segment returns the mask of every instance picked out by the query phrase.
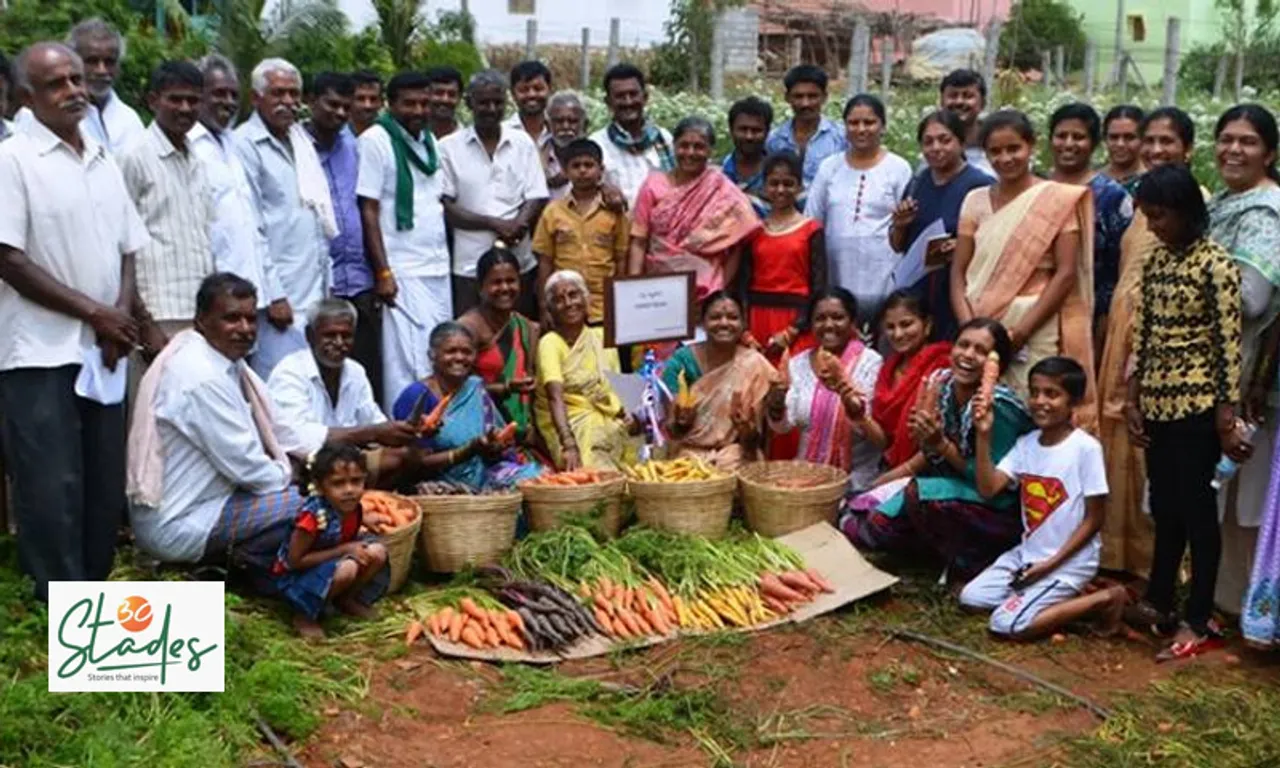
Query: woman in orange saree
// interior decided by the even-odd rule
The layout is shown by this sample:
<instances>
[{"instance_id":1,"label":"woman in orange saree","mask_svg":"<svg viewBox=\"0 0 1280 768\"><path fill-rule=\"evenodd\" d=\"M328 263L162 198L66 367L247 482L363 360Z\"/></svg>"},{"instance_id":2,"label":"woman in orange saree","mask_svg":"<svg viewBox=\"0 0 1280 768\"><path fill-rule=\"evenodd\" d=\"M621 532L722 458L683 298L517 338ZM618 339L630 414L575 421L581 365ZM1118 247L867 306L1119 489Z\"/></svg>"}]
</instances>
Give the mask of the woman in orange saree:
<instances>
[{"instance_id":1,"label":"woman in orange saree","mask_svg":"<svg viewBox=\"0 0 1280 768\"><path fill-rule=\"evenodd\" d=\"M1030 174L1030 160L1035 144L1035 133L1025 114L1004 109L985 119L980 138L999 179L995 185L970 191L961 209L951 294L959 323L977 316L998 319L1009 331L1016 354L1002 380L1025 399L1029 369L1047 356L1062 355L1075 359L1090 374L1086 395L1076 412L1076 423L1091 430L1096 429L1097 411L1092 339L1092 255L1093 211L1088 188L1041 180Z\"/></svg>"},{"instance_id":2,"label":"woman in orange saree","mask_svg":"<svg viewBox=\"0 0 1280 768\"><path fill-rule=\"evenodd\" d=\"M1145 452L1131 444L1124 414L1129 375L1133 324L1140 294L1143 265L1159 241L1148 229L1145 215L1136 210L1134 220L1122 238L1119 277L1107 317L1107 329L1098 374L1100 412L1099 439L1103 446L1109 489L1102 531L1101 568L1145 577L1150 572L1154 545L1154 524L1145 509L1146 489ZM1172 163L1187 165L1194 147L1194 123L1188 115L1175 107L1163 107L1148 114L1140 123L1142 165L1148 170Z\"/></svg>"}]
</instances>

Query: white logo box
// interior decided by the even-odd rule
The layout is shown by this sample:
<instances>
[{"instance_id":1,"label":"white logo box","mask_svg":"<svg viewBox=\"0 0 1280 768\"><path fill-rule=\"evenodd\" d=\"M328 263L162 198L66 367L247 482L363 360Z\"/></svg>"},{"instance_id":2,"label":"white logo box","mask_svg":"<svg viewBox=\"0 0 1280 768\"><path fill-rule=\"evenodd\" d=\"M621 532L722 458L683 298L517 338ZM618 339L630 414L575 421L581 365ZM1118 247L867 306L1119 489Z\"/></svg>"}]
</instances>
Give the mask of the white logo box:
<instances>
[{"instance_id":1,"label":"white logo box","mask_svg":"<svg viewBox=\"0 0 1280 768\"><path fill-rule=\"evenodd\" d=\"M63 582L49 583L48 675L50 692L122 692L129 691L192 692L223 692L225 683L224 583L218 582Z\"/></svg>"}]
</instances>

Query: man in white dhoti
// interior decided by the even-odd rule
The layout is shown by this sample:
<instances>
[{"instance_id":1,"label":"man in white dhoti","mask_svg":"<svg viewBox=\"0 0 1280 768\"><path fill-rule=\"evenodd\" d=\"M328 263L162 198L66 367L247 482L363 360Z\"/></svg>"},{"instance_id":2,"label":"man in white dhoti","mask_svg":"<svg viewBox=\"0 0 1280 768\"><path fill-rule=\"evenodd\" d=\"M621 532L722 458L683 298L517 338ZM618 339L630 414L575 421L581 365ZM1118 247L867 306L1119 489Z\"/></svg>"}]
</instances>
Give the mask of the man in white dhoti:
<instances>
[{"instance_id":1,"label":"man in white dhoti","mask_svg":"<svg viewBox=\"0 0 1280 768\"><path fill-rule=\"evenodd\" d=\"M383 406L388 413L402 389L431 373L428 355L428 335L437 324L452 318L450 263L441 197L441 175L435 140L427 129L430 83L425 75L408 71L392 78L387 87L387 110L359 138L360 167L357 188L367 256L375 271L375 290L387 305L383 312Z\"/></svg>"}]
</instances>

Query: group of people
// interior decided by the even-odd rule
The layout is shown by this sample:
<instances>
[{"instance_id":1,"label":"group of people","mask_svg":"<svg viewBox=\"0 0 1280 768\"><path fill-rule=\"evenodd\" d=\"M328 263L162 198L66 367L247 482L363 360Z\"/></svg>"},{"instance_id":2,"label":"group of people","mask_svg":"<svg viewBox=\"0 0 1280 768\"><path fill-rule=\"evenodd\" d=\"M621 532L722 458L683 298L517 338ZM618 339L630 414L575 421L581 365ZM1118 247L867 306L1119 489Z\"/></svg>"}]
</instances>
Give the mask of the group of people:
<instances>
[{"instance_id":1,"label":"group of people","mask_svg":"<svg viewBox=\"0 0 1280 768\"><path fill-rule=\"evenodd\" d=\"M23 108L0 128L0 288L0 427L24 567L44 598L49 580L105 578L125 511L138 544L164 562L235 562L293 603L307 632L328 602L360 614L385 586L385 549L359 538L359 491L441 477L477 488L510 485L550 469L619 468L659 433L669 455L696 455L728 471L751 460L797 458L837 466L852 477L838 525L859 548L933 555L966 605L993 610L993 631L1028 637L1091 614L1173 636L1165 657L1193 656L1221 642L1213 605L1238 613L1249 641L1275 643L1280 575L1280 489L1265 420L1274 413L1280 306L1280 194L1275 117L1249 103L1224 112L1213 136L1223 191L1210 197L1188 171L1195 126L1178 108L1061 106L1046 125L1054 167L1034 169L1037 128L1019 111L986 111L983 78L961 69L941 81L939 107L918 123L919 163L884 149L885 105L867 93L846 102L842 126L824 116L829 78L815 66L795 66L783 80L792 117L776 125L768 102L749 96L728 113L733 152L716 164L712 123L693 115L667 131L647 117L644 73L622 63L602 81L611 122L590 135L580 96L552 90L552 73L536 60L464 79L449 68L395 75L316 73L306 82L288 61L267 58L249 73L253 110L240 120L240 75L224 57L162 62L150 76L147 127L112 89L125 50L117 30L93 19L75 26L65 43L38 43L21 52L4 78ZM663 389L691 393L649 409L629 406L614 385L644 350L607 348L602 327L608 278L688 271L694 273L700 325L695 341L655 347ZM1145 596L1089 587L1099 567L1148 577ZM1189 546L1193 579L1184 614L1173 603L1177 574ZM920 260L911 284L898 285L903 258ZM455 111L464 100L474 123L462 126Z\"/></svg>"}]
</instances>

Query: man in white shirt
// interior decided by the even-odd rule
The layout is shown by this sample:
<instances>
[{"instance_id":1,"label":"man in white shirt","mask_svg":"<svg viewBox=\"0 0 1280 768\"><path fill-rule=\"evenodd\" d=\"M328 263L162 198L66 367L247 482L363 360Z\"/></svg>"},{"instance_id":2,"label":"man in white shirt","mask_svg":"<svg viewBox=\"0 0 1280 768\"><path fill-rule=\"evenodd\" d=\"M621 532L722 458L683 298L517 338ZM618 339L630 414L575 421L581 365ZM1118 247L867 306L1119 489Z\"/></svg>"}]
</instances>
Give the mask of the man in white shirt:
<instances>
[{"instance_id":1,"label":"man in white shirt","mask_svg":"<svg viewBox=\"0 0 1280 768\"><path fill-rule=\"evenodd\" d=\"M257 208L253 190L237 149L238 141L230 126L239 108L240 89L236 70L230 61L218 54L209 54L198 62L204 80L203 95L197 124L187 134L191 152L202 161L213 207L209 238L215 271L237 274L254 285L257 294L260 328L272 324L290 325L293 321L291 307L277 277L273 261L267 253L267 242L261 215Z\"/></svg>"},{"instance_id":2,"label":"man in white shirt","mask_svg":"<svg viewBox=\"0 0 1280 768\"><path fill-rule=\"evenodd\" d=\"M430 83L422 73L404 72L393 77L387 87L388 110L359 138L359 174L357 193L364 230L365 252L374 270L376 291L389 306L382 313L382 358L383 392L379 393L387 412L406 386L431 374L428 337L435 326L454 317L451 293L449 253L441 198L443 187L439 151L427 128Z\"/></svg>"},{"instance_id":3,"label":"man in white shirt","mask_svg":"<svg viewBox=\"0 0 1280 768\"><path fill-rule=\"evenodd\" d=\"M310 310L306 332L309 348L291 354L277 364L268 382L268 390L282 429L282 446L287 453L302 458L311 456L327 443L346 443L360 445L406 446L418 437L416 431L404 422L390 422L377 404L364 368L351 357L358 319L355 307L344 299L332 298L321 301Z\"/></svg>"},{"instance_id":4,"label":"man in white shirt","mask_svg":"<svg viewBox=\"0 0 1280 768\"><path fill-rule=\"evenodd\" d=\"M204 278L215 271L208 237L212 216L211 199L202 162L190 151L187 135L195 123L202 97L203 78L198 67L188 62L170 61L161 63L152 74L148 91L148 104L155 117L143 138L118 156L129 193L147 227L151 242L137 255L137 289L158 327L156 335L143 339L152 353L158 353L167 337L191 326L195 313L195 294Z\"/></svg>"},{"instance_id":5,"label":"man in white shirt","mask_svg":"<svg viewBox=\"0 0 1280 768\"><path fill-rule=\"evenodd\" d=\"M90 103L80 126L83 134L114 153L120 153L142 137L146 128L135 111L120 100L113 87L126 52L124 39L118 30L100 18L91 18L77 24L68 32L67 43L80 57L83 62ZM29 109L22 109L14 119L19 126L26 126L34 117Z\"/></svg>"},{"instance_id":6,"label":"man in white shirt","mask_svg":"<svg viewBox=\"0 0 1280 768\"><path fill-rule=\"evenodd\" d=\"M0 147L0 301L0 410L5 416L0 427L18 530L19 559L22 569L34 579L37 598L46 600L49 580L101 580L109 574L124 497L124 426L123 387L117 397L97 391L98 401L78 394L77 381L86 366L101 380L114 373L139 339L137 316L145 312L134 291L134 253L147 244L147 231L130 201L119 168L104 147L80 131L88 104L83 65L75 52L60 43L37 43L20 54L14 67L17 89L32 112L32 121Z\"/></svg>"},{"instance_id":7,"label":"man in white shirt","mask_svg":"<svg viewBox=\"0 0 1280 768\"><path fill-rule=\"evenodd\" d=\"M292 482L291 464L281 448L265 387L244 361L255 342L257 320L255 288L245 280L231 273L217 273L204 280L197 294L194 330L178 334L144 375L129 437L130 518L137 541L143 549L164 562L231 562L265 572L290 531L302 497ZM150 481L134 479L155 477L156 489L149 488Z\"/></svg>"},{"instance_id":8,"label":"man in white shirt","mask_svg":"<svg viewBox=\"0 0 1280 768\"><path fill-rule=\"evenodd\" d=\"M0 52L0 142L9 137L13 131L13 126L8 119L10 94L14 90L12 73L9 60Z\"/></svg>"},{"instance_id":9,"label":"man in white shirt","mask_svg":"<svg viewBox=\"0 0 1280 768\"><path fill-rule=\"evenodd\" d=\"M523 131L531 137L538 148L547 179L549 191L554 198L556 190L566 190L569 182L563 175L554 154L553 134L549 116L548 101L552 91L552 73L544 63L534 60L520 62L512 69L510 75L511 94L517 108L516 113L503 124L513 130Z\"/></svg>"},{"instance_id":10,"label":"man in white shirt","mask_svg":"<svg viewBox=\"0 0 1280 768\"><path fill-rule=\"evenodd\" d=\"M457 119L456 112L462 97L463 83L461 73L455 68L447 66L430 68L425 74L430 84L430 110L429 127L435 139L441 140L461 129L461 125Z\"/></svg>"},{"instance_id":11,"label":"man in white shirt","mask_svg":"<svg viewBox=\"0 0 1280 768\"><path fill-rule=\"evenodd\" d=\"M633 208L640 188L648 174L654 170L671 170L674 166L674 145L669 132L648 120L645 113L648 95L643 73L633 65L623 63L610 68L604 76L605 99L612 116L611 124L590 136L604 152L605 182L620 189L628 205Z\"/></svg>"},{"instance_id":12,"label":"man in white shirt","mask_svg":"<svg viewBox=\"0 0 1280 768\"><path fill-rule=\"evenodd\" d=\"M295 120L302 96L302 79L296 67L282 59L265 59L251 73L255 109L251 117L236 129L238 151L255 195L255 206L263 218L269 254L292 311L268 317L268 324L260 328L251 366L264 379L283 356L306 347L302 326L306 309L326 296L332 279L328 242L338 231L328 184L311 138Z\"/></svg>"},{"instance_id":13,"label":"man in white shirt","mask_svg":"<svg viewBox=\"0 0 1280 768\"><path fill-rule=\"evenodd\" d=\"M466 101L475 121L473 126L449 136L440 145L443 180L444 211L454 231L453 304L458 315L479 304L475 267L480 257L500 239L519 258L522 275L521 295L517 309L527 316L537 317L537 303L535 293L536 265L529 239L530 230L549 197L538 147L524 131L514 131L502 125L506 107L506 82L500 73L490 70L474 74L467 88Z\"/></svg>"}]
</instances>

